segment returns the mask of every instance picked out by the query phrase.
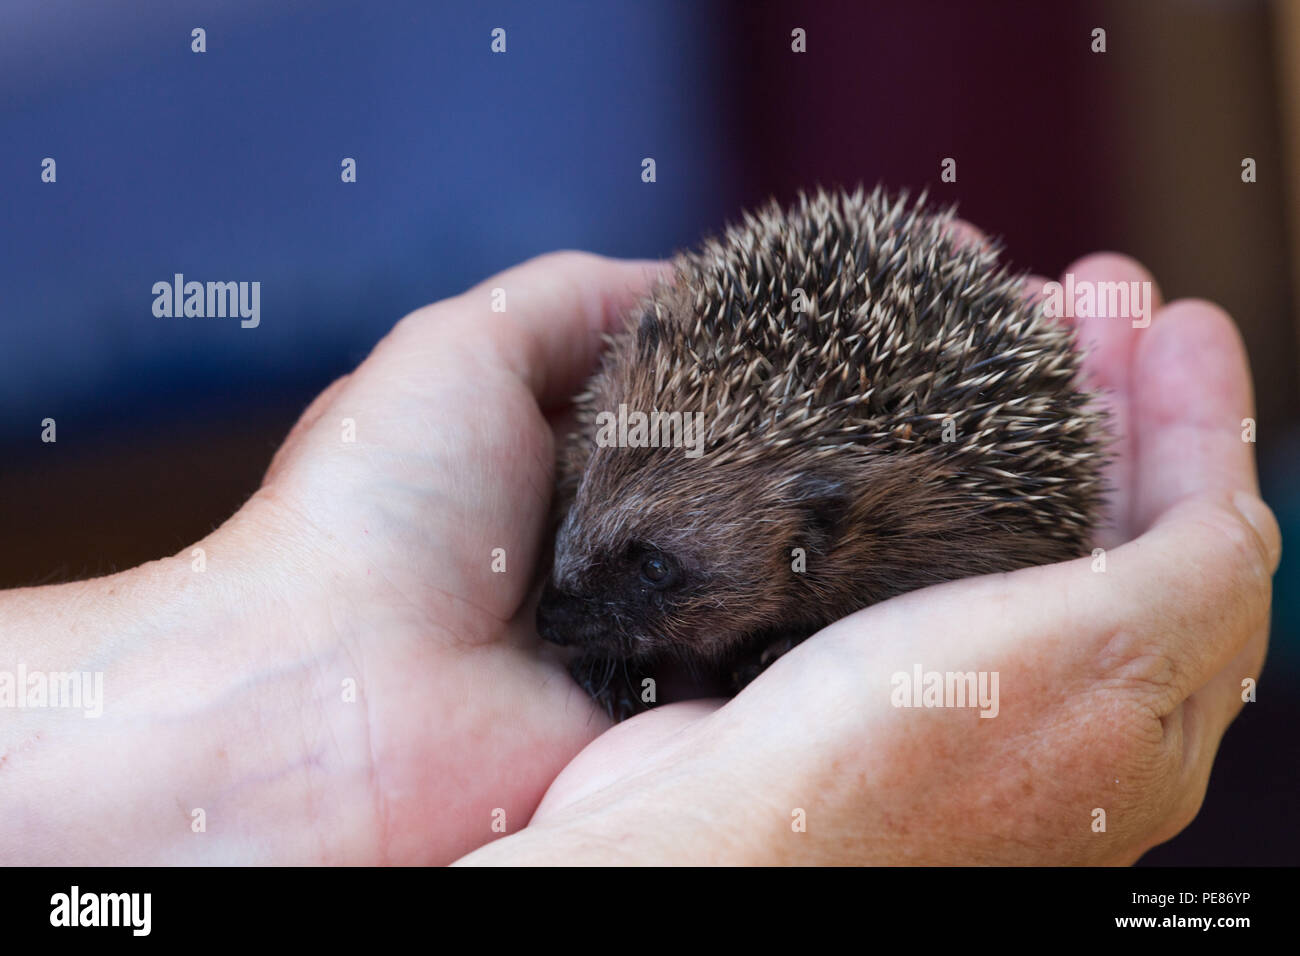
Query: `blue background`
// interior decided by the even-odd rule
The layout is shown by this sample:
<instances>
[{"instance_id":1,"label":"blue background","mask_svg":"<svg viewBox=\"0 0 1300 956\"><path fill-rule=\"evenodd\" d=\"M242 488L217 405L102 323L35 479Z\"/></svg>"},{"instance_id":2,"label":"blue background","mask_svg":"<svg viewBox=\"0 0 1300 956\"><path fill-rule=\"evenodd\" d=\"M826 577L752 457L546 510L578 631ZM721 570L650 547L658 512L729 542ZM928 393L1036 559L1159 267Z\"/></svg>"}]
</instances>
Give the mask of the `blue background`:
<instances>
[{"instance_id":1,"label":"blue background","mask_svg":"<svg viewBox=\"0 0 1300 956\"><path fill-rule=\"evenodd\" d=\"M422 3L204 4L184 13L161 1L110 12L88 5L23 2L5 11L0 173L8 219L0 278L0 352L8 358L0 384L0 440L31 452L32 423L49 415L70 435L140 416L212 414L255 395L293 394L353 365L399 316L539 252L570 246L622 256L661 256L695 239L735 204L722 187L723 151L713 131L707 44L712 28L700 4L443 4ZM179 272L196 281L259 280L262 294L262 326L250 331L227 319L154 318L152 284ZM653 155L660 171L653 188L640 182L641 162ZM47 155L57 161L57 184L41 183L38 163ZM490 30L507 25L507 54L490 53ZM207 30L207 53L190 52L190 29L199 24ZM342 158L357 159L357 183L340 182Z\"/></svg>"}]
</instances>

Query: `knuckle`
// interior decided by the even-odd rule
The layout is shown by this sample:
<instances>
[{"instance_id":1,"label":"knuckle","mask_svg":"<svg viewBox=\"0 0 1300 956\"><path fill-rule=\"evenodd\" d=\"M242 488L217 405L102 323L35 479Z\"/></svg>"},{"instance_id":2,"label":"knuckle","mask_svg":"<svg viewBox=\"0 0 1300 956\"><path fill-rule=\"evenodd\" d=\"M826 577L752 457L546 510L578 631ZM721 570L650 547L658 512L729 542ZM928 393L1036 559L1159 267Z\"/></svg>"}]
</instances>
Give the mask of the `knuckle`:
<instances>
[{"instance_id":1,"label":"knuckle","mask_svg":"<svg viewBox=\"0 0 1300 956\"><path fill-rule=\"evenodd\" d=\"M1164 640L1141 629L1120 628L1112 633L1099 650L1097 668L1101 686L1114 690L1126 691L1134 695L1158 717L1172 709L1182 697L1180 676L1177 663Z\"/></svg>"},{"instance_id":2,"label":"knuckle","mask_svg":"<svg viewBox=\"0 0 1300 956\"><path fill-rule=\"evenodd\" d=\"M1251 537L1258 548L1264 564L1266 576L1270 577L1280 558L1282 543L1279 523L1272 509L1258 496L1245 491L1237 491L1232 498L1235 510L1245 519L1245 524Z\"/></svg>"},{"instance_id":3,"label":"knuckle","mask_svg":"<svg viewBox=\"0 0 1300 956\"><path fill-rule=\"evenodd\" d=\"M1208 510L1202 521L1204 525L1215 531L1221 544L1229 551L1235 563L1250 568L1266 578L1270 562L1267 549L1260 534L1243 518L1241 512L1225 503Z\"/></svg>"},{"instance_id":4,"label":"knuckle","mask_svg":"<svg viewBox=\"0 0 1300 956\"><path fill-rule=\"evenodd\" d=\"M380 354L389 349L408 347L413 341L418 342L431 333L439 333L453 326L461 312L458 306L467 292L458 296L425 305L407 314L398 321L376 348L376 352Z\"/></svg>"},{"instance_id":5,"label":"knuckle","mask_svg":"<svg viewBox=\"0 0 1300 956\"><path fill-rule=\"evenodd\" d=\"M1163 715L1139 694L1118 695L1107 693L1102 700L1094 700L1089 708L1093 712L1087 730L1095 760L1091 775L1105 790L1113 805L1122 808L1125 832L1139 842L1167 826L1167 821L1177 817L1180 829L1186 825L1181 816L1189 812L1184 805L1185 796L1177 783L1184 775L1181 719L1176 712Z\"/></svg>"},{"instance_id":6,"label":"knuckle","mask_svg":"<svg viewBox=\"0 0 1300 956\"><path fill-rule=\"evenodd\" d=\"M1225 502L1200 510L1196 520L1214 549L1212 564L1216 575L1223 575L1227 584L1225 598L1228 606L1246 616L1253 627L1266 619L1271 597L1273 560L1271 551L1260 532L1256 530L1238 509Z\"/></svg>"}]
</instances>

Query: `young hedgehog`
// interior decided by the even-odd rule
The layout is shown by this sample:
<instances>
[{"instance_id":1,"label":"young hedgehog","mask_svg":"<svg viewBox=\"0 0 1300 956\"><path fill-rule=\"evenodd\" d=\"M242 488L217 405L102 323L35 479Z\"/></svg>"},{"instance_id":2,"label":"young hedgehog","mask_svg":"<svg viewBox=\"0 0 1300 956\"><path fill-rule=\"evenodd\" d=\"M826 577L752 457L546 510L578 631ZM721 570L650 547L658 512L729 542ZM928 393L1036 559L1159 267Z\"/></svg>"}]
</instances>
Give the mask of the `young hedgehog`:
<instances>
[{"instance_id":1,"label":"young hedgehog","mask_svg":"<svg viewBox=\"0 0 1300 956\"><path fill-rule=\"evenodd\" d=\"M869 195L819 192L784 212L774 203L674 262L673 279L657 288L611 343L588 390L576 399L579 429L561 454L554 562L536 614L542 638L581 649L572 674L617 720L644 708L641 680L673 661L716 674L735 692L797 642L854 610L933 583L1072 558L1085 552L1100 502L1105 425L1078 383L1079 358L1072 335L1027 301L1020 276L999 265L996 249L953 240L952 214L877 190ZM703 454L680 447L608 447L597 427L624 406L631 412L703 413Z\"/></svg>"}]
</instances>

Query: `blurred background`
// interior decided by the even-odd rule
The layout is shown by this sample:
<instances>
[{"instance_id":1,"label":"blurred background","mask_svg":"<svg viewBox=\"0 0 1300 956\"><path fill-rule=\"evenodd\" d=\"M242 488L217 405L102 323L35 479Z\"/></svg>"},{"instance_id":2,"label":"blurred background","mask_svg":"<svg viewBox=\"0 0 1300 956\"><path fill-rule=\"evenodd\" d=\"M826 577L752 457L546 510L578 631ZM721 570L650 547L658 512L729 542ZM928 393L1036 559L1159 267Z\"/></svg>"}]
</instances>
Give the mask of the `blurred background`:
<instances>
[{"instance_id":1,"label":"blurred background","mask_svg":"<svg viewBox=\"0 0 1300 956\"><path fill-rule=\"evenodd\" d=\"M1221 302L1241 324L1255 372L1263 487L1290 543L1300 540L1300 405L1296 303L1300 279L1300 0L1184 0L942 3L464 2L316 0L104 3L2 0L0 21L0 588L104 574L176 552L224 521L253 491L279 442L316 392L357 363L400 316L536 253L569 246L617 256L667 257L770 195L787 201L803 186L885 182L958 202L963 216L1003 239L1014 264L1053 276L1082 253L1113 248L1150 266L1168 299L1193 295ZM1202 813L1187 832L1147 855L1144 864L1300 864L1295 808L1300 786L1300 561L1292 548L1278 573L1271 654L1258 695L1226 737ZM261 281L261 326L242 330L237 319L156 319L151 286L180 272L197 281ZM939 181L942 158L958 160L958 182ZM357 183L340 182L342 158L357 159ZM657 182L641 182L642 158L656 159ZM41 182L43 158L57 160L57 182ZM806 30L807 53L791 52L792 29ZM206 30L206 53L190 52L193 28ZM44 418L57 420L57 443L41 442ZM506 53L489 51L495 27L506 29ZM1244 158L1256 160L1257 182L1242 183ZM1096 27L1106 30L1106 52L1091 52Z\"/></svg>"}]
</instances>

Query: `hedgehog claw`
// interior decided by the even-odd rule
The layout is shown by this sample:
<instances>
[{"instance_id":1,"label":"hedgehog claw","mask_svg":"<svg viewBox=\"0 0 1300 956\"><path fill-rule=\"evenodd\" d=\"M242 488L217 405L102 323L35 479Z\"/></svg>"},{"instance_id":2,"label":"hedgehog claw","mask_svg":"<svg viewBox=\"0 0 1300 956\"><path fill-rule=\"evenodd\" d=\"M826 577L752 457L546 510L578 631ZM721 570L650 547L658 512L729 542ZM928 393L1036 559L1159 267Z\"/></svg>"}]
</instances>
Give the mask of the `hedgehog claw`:
<instances>
[{"instance_id":1,"label":"hedgehog claw","mask_svg":"<svg viewBox=\"0 0 1300 956\"><path fill-rule=\"evenodd\" d=\"M771 638L756 641L748 654L737 661L730 675L731 685L734 693L738 693L761 674L765 669L804 640L807 635L784 633Z\"/></svg>"},{"instance_id":2,"label":"hedgehog claw","mask_svg":"<svg viewBox=\"0 0 1300 956\"><path fill-rule=\"evenodd\" d=\"M626 671L626 663L620 659L586 655L575 658L569 665L570 673L576 681L609 716L616 723L649 709L650 705L641 699L633 680L634 675Z\"/></svg>"}]
</instances>

